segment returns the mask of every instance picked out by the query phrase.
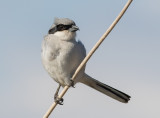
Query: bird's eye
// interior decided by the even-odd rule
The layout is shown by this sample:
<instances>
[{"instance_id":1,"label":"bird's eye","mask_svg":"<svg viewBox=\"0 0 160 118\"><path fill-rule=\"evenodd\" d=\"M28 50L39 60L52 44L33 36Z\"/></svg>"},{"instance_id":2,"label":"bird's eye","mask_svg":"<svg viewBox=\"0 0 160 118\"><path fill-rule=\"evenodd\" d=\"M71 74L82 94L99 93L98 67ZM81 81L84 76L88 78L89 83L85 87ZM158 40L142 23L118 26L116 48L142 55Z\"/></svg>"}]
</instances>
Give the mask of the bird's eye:
<instances>
[{"instance_id":1,"label":"bird's eye","mask_svg":"<svg viewBox=\"0 0 160 118\"><path fill-rule=\"evenodd\" d=\"M71 25L66 25L61 24L57 25L57 31L60 31L67 30L73 26Z\"/></svg>"},{"instance_id":2,"label":"bird's eye","mask_svg":"<svg viewBox=\"0 0 160 118\"><path fill-rule=\"evenodd\" d=\"M63 24L59 24L58 26L57 24L57 30L60 31L64 30L64 25Z\"/></svg>"}]
</instances>

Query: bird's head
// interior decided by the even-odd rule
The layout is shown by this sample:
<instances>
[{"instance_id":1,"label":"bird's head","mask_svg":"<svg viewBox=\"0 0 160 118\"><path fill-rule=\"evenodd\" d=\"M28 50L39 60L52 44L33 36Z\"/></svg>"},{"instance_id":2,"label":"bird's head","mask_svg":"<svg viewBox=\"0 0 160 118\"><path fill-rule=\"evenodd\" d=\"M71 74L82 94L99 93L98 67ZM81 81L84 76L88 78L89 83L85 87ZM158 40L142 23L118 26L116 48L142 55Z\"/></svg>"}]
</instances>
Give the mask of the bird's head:
<instances>
[{"instance_id":1,"label":"bird's head","mask_svg":"<svg viewBox=\"0 0 160 118\"><path fill-rule=\"evenodd\" d=\"M74 21L67 18L63 18L59 19L60 18L55 18L54 23L51 27L48 32L48 34L52 34L62 39L63 40L70 40L75 39L76 33L77 29L78 31L79 29L76 25Z\"/></svg>"}]
</instances>

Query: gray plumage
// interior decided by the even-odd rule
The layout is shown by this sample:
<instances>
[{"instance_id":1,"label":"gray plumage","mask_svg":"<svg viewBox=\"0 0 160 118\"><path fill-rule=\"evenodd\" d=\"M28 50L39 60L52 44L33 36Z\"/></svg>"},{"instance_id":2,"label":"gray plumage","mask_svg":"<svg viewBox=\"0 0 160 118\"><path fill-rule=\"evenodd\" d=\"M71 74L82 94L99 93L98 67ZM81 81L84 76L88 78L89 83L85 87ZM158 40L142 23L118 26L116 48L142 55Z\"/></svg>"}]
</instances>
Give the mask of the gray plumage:
<instances>
[{"instance_id":1,"label":"gray plumage","mask_svg":"<svg viewBox=\"0 0 160 118\"><path fill-rule=\"evenodd\" d=\"M79 41L76 41L75 36L76 38L76 32L79 28L76 26L74 21L67 18L61 18L63 19L56 18L53 25L52 25L44 39L42 43L42 54L41 52L42 58L42 62L44 67L51 77L58 83L62 86L71 86L72 84L71 78L75 71L86 55L86 51L83 44ZM130 100L130 96L105 84L94 79L85 73L85 67L83 67L83 68L75 80L74 83L75 85L78 81L93 88L121 102L126 103Z\"/></svg>"},{"instance_id":2,"label":"gray plumage","mask_svg":"<svg viewBox=\"0 0 160 118\"><path fill-rule=\"evenodd\" d=\"M60 18L55 18L54 20L54 24L57 25L61 24L66 25L75 25L75 22L72 20L67 18L63 18L59 19Z\"/></svg>"}]
</instances>

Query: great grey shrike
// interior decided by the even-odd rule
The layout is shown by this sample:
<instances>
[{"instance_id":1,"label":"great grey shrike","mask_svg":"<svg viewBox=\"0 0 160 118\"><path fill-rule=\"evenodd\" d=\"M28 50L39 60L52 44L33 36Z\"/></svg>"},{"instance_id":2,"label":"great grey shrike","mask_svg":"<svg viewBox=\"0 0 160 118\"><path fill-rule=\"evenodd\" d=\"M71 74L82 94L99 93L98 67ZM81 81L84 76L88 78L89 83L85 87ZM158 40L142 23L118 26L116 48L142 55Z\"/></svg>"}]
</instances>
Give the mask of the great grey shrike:
<instances>
[{"instance_id":1,"label":"great grey shrike","mask_svg":"<svg viewBox=\"0 0 160 118\"><path fill-rule=\"evenodd\" d=\"M83 67L78 75L74 81L74 82L71 80L72 76L79 65L85 57L86 55L86 51L84 46L81 42L76 40L76 31L79 30L74 21L67 18L55 18L54 23L49 30L42 43L42 53L41 51L42 62L45 69L54 80L58 83L59 83L59 86L55 94L55 101L56 101L60 104L62 104L63 100L62 99L58 99L58 92L61 86L63 87L66 86L72 86L77 83L80 82L112 98L121 102L126 103L130 100L130 96L105 84L91 77L85 73L85 67Z\"/></svg>"}]
</instances>

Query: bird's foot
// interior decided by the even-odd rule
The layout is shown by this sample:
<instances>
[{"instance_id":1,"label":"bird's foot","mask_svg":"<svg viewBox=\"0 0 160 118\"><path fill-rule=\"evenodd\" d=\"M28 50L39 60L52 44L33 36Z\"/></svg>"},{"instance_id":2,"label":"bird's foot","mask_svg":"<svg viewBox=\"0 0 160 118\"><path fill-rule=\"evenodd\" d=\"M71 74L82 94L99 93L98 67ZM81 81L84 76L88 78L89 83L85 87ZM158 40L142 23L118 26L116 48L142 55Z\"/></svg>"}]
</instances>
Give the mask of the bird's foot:
<instances>
[{"instance_id":1,"label":"bird's foot","mask_svg":"<svg viewBox=\"0 0 160 118\"><path fill-rule=\"evenodd\" d=\"M70 86L74 88L76 87L73 85L75 85L73 80L70 80L71 82Z\"/></svg>"},{"instance_id":2,"label":"bird's foot","mask_svg":"<svg viewBox=\"0 0 160 118\"><path fill-rule=\"evenodd\" d=\"M64 98L63 100L63 98L59 98L56 94L56 96L54 96L54 100L57 104L62 105L63 105Z\"/></svg>"}]
</instances>

